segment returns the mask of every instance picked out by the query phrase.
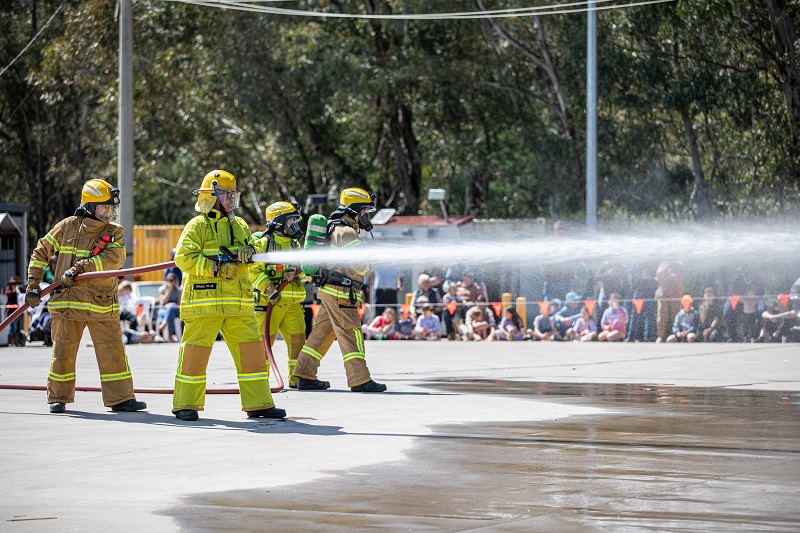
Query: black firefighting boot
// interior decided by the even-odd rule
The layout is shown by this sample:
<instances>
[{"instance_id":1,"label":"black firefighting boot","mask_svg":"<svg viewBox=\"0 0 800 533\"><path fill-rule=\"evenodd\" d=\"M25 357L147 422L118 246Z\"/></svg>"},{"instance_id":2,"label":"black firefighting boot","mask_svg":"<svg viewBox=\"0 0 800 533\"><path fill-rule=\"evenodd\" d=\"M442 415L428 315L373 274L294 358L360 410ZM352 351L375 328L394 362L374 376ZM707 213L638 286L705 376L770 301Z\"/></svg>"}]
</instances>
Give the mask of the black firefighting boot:
<instances>
[{"instance_id":1,"label":"black firefighting boot","mask_svg":"<svg viewBox=\"0 0 800 533\"><path fill-rule=\"evenodd\" d=\"M310 379L300 378L298 379L297 388L299 390L325 390L330 388L330 382L316 379L312 380Z\"/></svg>"},{"instance_id":2,"label":"black firefighting boot","mask_svg":"<svg viewBox=\"0 0 800 533\"><path fill-rule=\"evenodd\" d=\"M378 383L372 380L357 386L351 387L351 392L383 392L387 390L387 386L383 384Z\"/></svg>"},{"instance_id":3,"label":"black firefighting boot","mask_svg":"<svg viewBox=\"0 0 800 533\"><path fill-rule=\"evenodd\" d=\"M134 399L131 399L124 402L111 406L112 411L119 412L132 412L139 411L146 408L147 406L145 402L138 401Z\"/></svg>"},{"instance_id":4,"label":"black firefighting boot","mask_svg":"<svg viewBox=\"0 0 800 533\"><path fill-rule=\"evenodd\" d=\"M50 413L64 413L66 409L65 408L65 403L59 402L52 402L54 403L50 403Z\"/></svg>"},{"instance_id":5,"label":"black firefighting boot","mask_svg":"<svg viewBox=\"0 0 800 533\"><path fill-rule=\"evenodd\" d=\"M196 410L188 409L184 409L176 411L175 414L176 418L181 420L188 421L197 421L199 418L198 412Z\"/></svg>"},{"instance_id":6,"label":"black firefighting boot","mask_svg":"<svg viewBox=\"0 0 800 533\"><path fill-rule=\"evenodd\" d=\"M247 414L248 418L265 418L280 419L285 418L286 414L286 410L275 407L270 408L252 411L248 411Z\"/></svg>"}]
</instances>

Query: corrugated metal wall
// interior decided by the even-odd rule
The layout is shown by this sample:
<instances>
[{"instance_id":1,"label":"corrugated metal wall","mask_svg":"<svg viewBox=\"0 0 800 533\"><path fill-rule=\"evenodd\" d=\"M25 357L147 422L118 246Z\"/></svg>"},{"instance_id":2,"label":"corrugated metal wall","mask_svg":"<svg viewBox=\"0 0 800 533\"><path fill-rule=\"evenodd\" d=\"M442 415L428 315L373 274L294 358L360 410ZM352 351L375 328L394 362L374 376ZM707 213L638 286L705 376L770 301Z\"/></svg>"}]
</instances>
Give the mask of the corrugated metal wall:
<instances>
[{"instance_id":1,"label":"corrugated metal wall","mask_svg":"<svg viewBox=\"0 0 800 533\"><path fill-rule=\"evenodd\" d=\"M135 267L161 263L170 260L171 250L177 246L178 239L184 227L183 225L149 225L145 226L134 226L134 237L133 250ZM137 277L138 281L161 281L164 275L163 270L145 273Z\"/></svg>"}]
</instances>

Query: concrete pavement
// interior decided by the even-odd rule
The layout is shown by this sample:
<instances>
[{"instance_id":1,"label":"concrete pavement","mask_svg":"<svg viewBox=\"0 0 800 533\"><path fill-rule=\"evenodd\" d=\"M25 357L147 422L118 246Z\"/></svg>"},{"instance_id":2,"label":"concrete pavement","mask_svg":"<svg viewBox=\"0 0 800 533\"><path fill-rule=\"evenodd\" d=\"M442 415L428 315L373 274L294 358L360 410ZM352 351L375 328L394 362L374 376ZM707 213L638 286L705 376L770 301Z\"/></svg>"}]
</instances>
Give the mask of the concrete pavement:
<instances>
[{"instance_id":1,"label":"concrete pavement","mask_svg":"<svg viewBox=\"0 0 800 533\"><path fill-rule=\"evenodd\" d=\"M374 377L389 386L388 394L349 393L336 345L323 362L319 378L332 381L332 390L275 394L276 404L288 411L287 421L249 421L240 410L238 395L209 395L199 423L180 422L171 415L171 395L139 394L149 405L146 413L114 413L102 406L99 393L79 393L65 415L49 415L43 391L0 390L0 531L111 531L260 531L289 528L299 531L362 530L498 531L561 530L798 530L800 517L795 504L800 494L800 359L798 345L705 344L689 345L391 341L367 343L367 360ZM136 387L171 388L178 354L175 343L127 346ZM36 345L22 348L0 348L0 383L43 385L51 351ZM236 386L235 372L224 343L216 343L209 367L209 388ZM78 359L78 385L100 385L92 348L82 346ZM275 349L281 372L285 372L284 345L279 342Z\"/></svg>"}]
</instances>

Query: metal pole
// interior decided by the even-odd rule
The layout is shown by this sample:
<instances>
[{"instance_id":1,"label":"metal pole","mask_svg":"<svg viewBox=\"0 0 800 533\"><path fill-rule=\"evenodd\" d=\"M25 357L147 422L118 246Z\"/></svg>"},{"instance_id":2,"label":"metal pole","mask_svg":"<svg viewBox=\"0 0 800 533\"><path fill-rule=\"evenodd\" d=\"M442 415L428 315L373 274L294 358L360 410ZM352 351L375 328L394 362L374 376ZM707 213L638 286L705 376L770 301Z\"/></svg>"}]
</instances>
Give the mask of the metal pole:
<instances>
[{"instance_id":1,"label":"metal pole","mask_svg":"<svg viewBox=\"0 0 800 533\"><path fill-rule=\"evenodd\" d=\"M118 126L119 130L118 143L118 185L120 189L120 215L121 223L124 229L124 237L126 245L126 259L123 267L128 268L133 267L133 235L134 215L133 180L133 79L132 56L132 0L119 0L119 28L120 32L119 49L119 107Z\"/></svg>"},{"instance_id":2,"label":"metal pole","mask_svg":"<svg viewBox=\"0 0 800 533\"><path fill-rule=\"evenodd\" d=\"M596 36L597 32L597 14L594 1L589 1L587 5L588 9L587 14L587 104L586 143L587 147L586 160L586 223L588 231L595 231L597 227L597 64L596 60L597 52Z\"/></svg>"}]
</instances>

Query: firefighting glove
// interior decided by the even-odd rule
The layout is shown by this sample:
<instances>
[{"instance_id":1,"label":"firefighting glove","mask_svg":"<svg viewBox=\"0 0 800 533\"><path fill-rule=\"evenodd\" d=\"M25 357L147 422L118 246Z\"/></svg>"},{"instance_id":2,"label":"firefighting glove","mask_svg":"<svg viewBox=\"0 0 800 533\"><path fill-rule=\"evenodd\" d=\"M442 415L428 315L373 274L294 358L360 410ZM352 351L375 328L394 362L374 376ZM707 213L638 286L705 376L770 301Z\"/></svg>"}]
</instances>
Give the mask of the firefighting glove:
<instances>
[{"instance_id":1,"label":"firefighting glove","mask_svg":"<svg viewBox=\"0 0 800 533\"><path fill-rule=\"evenodd\" d=\"M271 305L275 305L279 302L281 294L279 293L281 292L276 289L269 295L269 301Z\"/></svg>"},{"instance_id":2,"label":"firefighting glove","mask_svg":"<svg viewBox=\"0 0 800 533\"><path fill-rule=\"evenodd\" d=\"M246 245L239 247L237 253L239 261L246 263L251 263L253 254L255 253L255 248L251 245Z\"/></svg>"},{"instance_id":3,"label":"firefighting glove","mask_svg":"<svg viewBox=\"0 0 800 533\"><path fill-rule=\"evenodd\" d=\"M231 262L226 263L221 263L219 266L217 276L223 278L228 279L232 279L236 277L238 272L239 267L240 263Z\"/></svg>"},{"instance_id":4,"label":"firefighting glove","mask_svg":"<svg viewBox=\"0 0 800 533\"><path fill-rule=\"evenodd\" d=\"M288 282L289 282L293 281L296 277L297 269L294 267L286 267L282 275L282 280Z\"/></svg>"},{"instance_id":5,"label":"firefighting glove","mask_svg":"<svg viewBox=\"0 0 800 533\"><path fill-rule=\"evenodd\" d=\"M64 273L61 279L62 286L66 288L73 286L75 283L74 276L83 272L82 268L79 268L75 265Z\"/></svg>"},{"instance_id":6,"label":"firefighting glove","mask_svg":"<svg viewBox=\"0 0 800 533\"><path fill-rule=\"evenodd\" d=\"M32 308L38 307L41 303L41 299L39 296L40 290L39 283L32 279L28 279L28 284L25 295L25 304Z\"/></svg>"}]
</instances>

